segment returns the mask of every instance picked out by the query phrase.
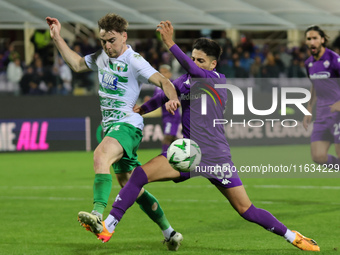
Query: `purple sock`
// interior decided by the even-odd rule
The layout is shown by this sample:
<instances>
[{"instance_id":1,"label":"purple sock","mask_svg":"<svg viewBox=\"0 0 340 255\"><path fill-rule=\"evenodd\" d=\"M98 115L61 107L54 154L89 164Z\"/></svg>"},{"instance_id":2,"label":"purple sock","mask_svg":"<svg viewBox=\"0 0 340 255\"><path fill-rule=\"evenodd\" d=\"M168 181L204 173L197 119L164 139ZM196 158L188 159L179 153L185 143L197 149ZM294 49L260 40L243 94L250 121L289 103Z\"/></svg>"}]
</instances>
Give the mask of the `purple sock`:
<instances>
[{"instance_id":1,"label":"purple sock","mask_svg":"<svg viewBox=\"0 0 340 255\"><path fill-rule=\"evenodd\" d=\"M170 145L164 144L162 144L162 152L167 152L167 150L169 146Z\"/></svg>"},{"instance_id":2,"label":"purple sock","mask_svg":"<svg viewBox=\"0 0 340 255\"><path fill-rule=\"evenodd\" d=\"M272 232L283 237L287 230L287 227L277 220L272 214L265 210L258 208L257 208L252 204L248 210L244 213L241 216L245 219L251 222L257 223L258 224L267 230Z\"/></svg>"},{"instance_id":3,"label":"purple sock","mask_svg":"<svg viewBox=\"0 0 340 255\"><path fill-rule=\"evenodd\" d=\"M113 208L110 212L111 215L114 216L116 220L120 221L123 216L128 208L132 206L136 200L140 191L144 185L148 183L148 179L147 176L141 166L139 166L135 168L135 169L129 180L126 184L120 191L115 200L115 201L112 206Z\"/></svg>"},{"instance_id":4,"label":"purple sock","mask_svg":"<svg viewBox=\"0 0 340 255\"><path fill-rule=\"evenodd\" d=\"M340 163L340 159L332 155L329 155L328 153L328 157L327 164L328 168L330 168L338 170L339 168Z\"/></svg>"}]
</instances>

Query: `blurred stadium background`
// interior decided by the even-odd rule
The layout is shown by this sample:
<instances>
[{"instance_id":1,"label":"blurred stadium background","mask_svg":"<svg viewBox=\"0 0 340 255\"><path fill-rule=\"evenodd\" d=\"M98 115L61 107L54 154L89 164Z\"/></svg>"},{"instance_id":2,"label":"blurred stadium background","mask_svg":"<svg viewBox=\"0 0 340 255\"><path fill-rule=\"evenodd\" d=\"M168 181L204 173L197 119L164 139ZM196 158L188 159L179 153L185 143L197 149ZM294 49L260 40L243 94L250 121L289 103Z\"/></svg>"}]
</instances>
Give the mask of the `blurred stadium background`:
<instances>
[{"instance_id":1,"label":"blurred stadium background","mask_svg":"<svg viewBox=\"0 0 340 255\"><path fill-rule=\"evenodd\" d=\"M1 224L0 254L106 254L113 251L124 254L162 254L165 249L157 241L161 236L150 222L134 207L121 224L115 240L104 247L88 234L77 228L75 216L79 210L90 209L92 193L92 152L101 137L97 73L73 74L71 82L65 78L65 67L50 39L45 16L57 17L62 22L62 35L70 46L81 55L89 54L101 47L97 37L97 20L109 12L114 12L129 20L128 43L157 69L163 63L173 67L173 79L184 72L158 39L155 30L160 20L171 20L175 28L175 40L182 49L189 54L193 40L202 36L209 37L219 42L224 51L217 69L228 77L230 82L245 91L249 87L254 88L254 105L259 109L269 109L272 101L271 87L311 87L302 63L310 55L304 43L304 30L311 24L320 25L330 37L328 47L340 53L340 1L336 0L169 0L165 1L147 0L0 0L0 186L1 216L10 220ZM173 224L181 230L185 237L182 254L291 254L299 252L271 234L243 221L231 208L225 209L225 201L216 191L204 192L213 188L204 180L197 179L184 184L163 183L151 184L149 188L159 199ZM336 177L305 174L301 176L288 175L273 179L259 175L245 176L243 181L254 204L269 210L283 222L318 241L324 254L337 253L339 245L340 225L339 183ZM288 115L282 118L280 107L268 118L297 120L297 126L288 129L279 124L272 127L267 123L261 128L225 125L226 133L236 165L300 165L311 164L309 145L310 129L306 131L301 126L302 113L292 106L287 111ZM163 136L160 112L155 112L145 119L144 136L139 156L142 164L159 153ZM145 96L153 95L153 86L144 84L139 102L143 102ZM226 114L226 119L232 118L236 121L259 119L248 111L242 119ZM32 74L37 74L36 87L30 87ZM116 184L112 192L112 202L118 191ZM232 109L232 97L227 108ZM209 204L207 211L205 201Z\"/></svg>"}]
</instances>

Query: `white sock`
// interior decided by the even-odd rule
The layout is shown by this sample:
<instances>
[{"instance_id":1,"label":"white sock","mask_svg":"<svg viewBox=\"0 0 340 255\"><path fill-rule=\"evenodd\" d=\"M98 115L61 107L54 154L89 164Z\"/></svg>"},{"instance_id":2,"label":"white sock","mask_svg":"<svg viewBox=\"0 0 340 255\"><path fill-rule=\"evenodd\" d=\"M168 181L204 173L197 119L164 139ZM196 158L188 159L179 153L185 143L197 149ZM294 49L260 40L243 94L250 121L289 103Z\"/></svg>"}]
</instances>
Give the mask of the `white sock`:
<instances>
[{"instance_id":1,"label":"white sock","mask_svg":"<svg viewBox=\"0 0 340 255\"><path fill-rule=\"evenodd\" d=\"M119 221L113 216L110 213L107 218L106 218L104 222L105 224L105 228L111 233L113 233L115 228Z\"/></svg>"},{"instance_id":2,"label":"white sock","mask_svg":"<svg viewBox=\"0 0 340 255\"><path fill-rule=\"evenodd\" d=\"M297 234L293 232L289 229L288 228L284 236L284 237L287 241L291 243L295 240L296 235Z\"/></svg>"},{"instance_id":3,"label":"white sock","mask_svg":"<svg viewBox=\"0 0 340 255\"><path fill-rule=\"evenodd\" d=\"M162 230L162 232L166 240L169 240L170 238L171 233L175 230L170 226L168 229L164 230Z\"/></svg>"}]
</instances>

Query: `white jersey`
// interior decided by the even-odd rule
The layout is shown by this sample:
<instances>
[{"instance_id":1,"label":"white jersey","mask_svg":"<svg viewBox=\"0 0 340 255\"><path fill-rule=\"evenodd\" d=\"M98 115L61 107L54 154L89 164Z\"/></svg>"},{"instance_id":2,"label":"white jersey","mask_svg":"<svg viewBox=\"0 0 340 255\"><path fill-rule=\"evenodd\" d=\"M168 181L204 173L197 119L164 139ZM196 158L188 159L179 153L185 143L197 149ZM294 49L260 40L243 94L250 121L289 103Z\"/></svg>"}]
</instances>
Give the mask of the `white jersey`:
<instances>
[{"instance_id":1,"label":"white jersey","mask_svg":"<svg viewBox=\"0 0 340 255\"><path fill-rule=\"evenodd\" d=\"M92 54L85 56L85 61L88 67L93 70L98 71L99 85L99 92L102 117L102 124L104 133L110 125L116 122L124 122L132 125L142 130L144 125L143 122L143 118L137 113L133 113L133 107L136 103L140 93L142 83L148 83L148 79L155 73L157 72L141 55L132 50L132 49L128 44L128 48L123 54L117 58L109 58L107 54L102 49Z\"/></svg>"}]
</instances>

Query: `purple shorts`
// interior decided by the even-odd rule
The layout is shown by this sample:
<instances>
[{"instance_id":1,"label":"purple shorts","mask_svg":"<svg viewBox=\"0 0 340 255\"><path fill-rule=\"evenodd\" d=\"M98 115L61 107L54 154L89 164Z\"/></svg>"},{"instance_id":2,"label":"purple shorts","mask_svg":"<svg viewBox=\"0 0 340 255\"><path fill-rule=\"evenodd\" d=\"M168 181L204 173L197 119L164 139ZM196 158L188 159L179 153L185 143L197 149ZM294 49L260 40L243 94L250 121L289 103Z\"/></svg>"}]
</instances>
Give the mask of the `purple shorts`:
<instances>
[{"instance_id":1,"label":"purple shorts","mask_svg":"<svg viewBox=\"0 0 340 255\"><path fill-rule=\"evenodd\" d=\"M320 141L328 141L331 143L339 144L340 142L340 114L336 114L331 117L320 120L315 120L315 121L313 125L313 130L311 136L311 142Z\"/></svg>"},{"instance_id":2,"label":"purple shorts","mask_svg":"<svg viewBox=\"0 0 340 255\"><path fill-rule=\"evenodd\" d=\"M242 182L237 173L237 170L233 163L230 159L222 159L223 164L216 164L216 162L210 163L201 162L199 166L197 166L195 170L190 172L180 172L181 176L177 179L172 181L176 183L182 182L192 178L200 176L208 179L212 184L216 186L220 186L224 188L230 188L242 185ZM166 153L160 154L167 157Z\"/></svg>"}]
</instances>

